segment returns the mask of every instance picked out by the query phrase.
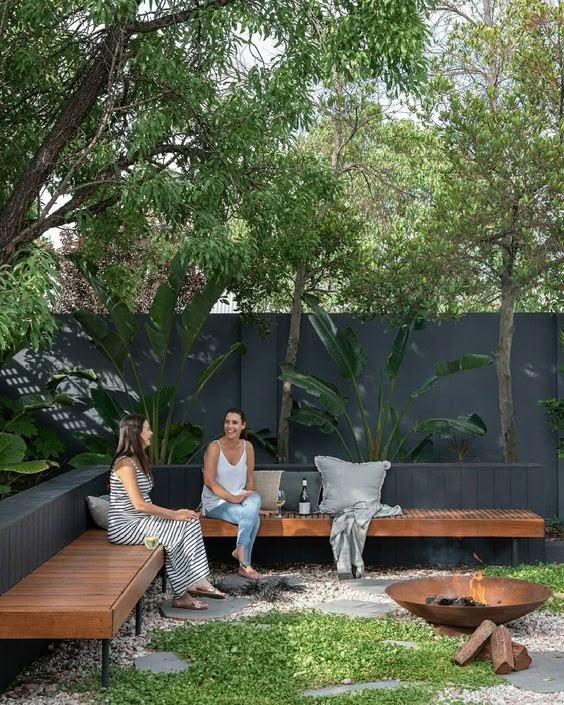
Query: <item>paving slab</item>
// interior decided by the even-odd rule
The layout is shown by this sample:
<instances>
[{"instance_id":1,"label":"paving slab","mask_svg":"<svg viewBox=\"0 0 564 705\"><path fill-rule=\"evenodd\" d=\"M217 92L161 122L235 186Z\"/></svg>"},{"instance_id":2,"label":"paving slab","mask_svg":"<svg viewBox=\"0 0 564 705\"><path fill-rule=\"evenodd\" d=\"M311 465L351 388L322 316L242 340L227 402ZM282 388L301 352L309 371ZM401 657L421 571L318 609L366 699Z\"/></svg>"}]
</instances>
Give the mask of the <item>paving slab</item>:
<instances>
[{"instance_id":1,"label":"paving slab","mask_svg":"<svg viewBox=\"0 0 564 705\"><path fill-rule=\"evenodd\" d=\"M229 592L229 590L237 590L249 584L253 580L236 574L228 574L216 582L224 589ZM304 579L302 577L294 575L273 575L271 576L262 576L258 579L261 584L278 583L282 577L291 585L300 585L304 583Z\"/></svg>"},{"instance_id":2,"label":"paving slab","mask_svg":"<svg viewBox=\"0 0 564 705\"><path fill-rule=\"evenodd\" d=\"M191 663L182 659L174 652L156 652L135 659L134 664L135 668L140 671L147 671L157 673L177 673L185 671L191 666Z\"/></svg>"},{"instance_id":3,"label":"paving slab","mask_svg":"<svg viewBox=\"0 0 564 705\"><path fill-rule=\"evenodd\" d=\"M542 693L551 693L564 691L564 652L538 652L530 651L529 654L532 660L530 667L524 671L512 672L502 677L515 686L522 689Z\"/></svg>"},{"instance_id":4,"label":"paving slab","mask_svg":"<svg viewBox=\"0 0 564 705\"><path fill-rule=\"evenodd\" d=\"M383 680L379 681L360 683L354 683L346 685L331 686L322 688L305 690L302 694L306 696L317 697L338 695L344 693L372 689L377 690L397 688L402 682L398 680Z\"/></svg>"},{"instance_id":5,"label":"paving slab","mask_svg":"<svg viewBox=\"0 0 564 705\"><path fill-rule=\"evenodd\" d=\"M164 617L180 620L188 620L203 621L221 618L250 605L252 600L245 598L227 598L222 600L199 597L198 599L208 604L208 610L194 610L182 608L176 608L172 606L172 599L163 600L160 606L160 610Z\"/></svg>"},{"instance_id":6,"label":"paving slab","mask_svg":"<svg viewBox=\"0 0 564 705\"><path fill-rule=\"evenodd\" d=\"M394 604L381 604L368 601L339 599L339 600L315 604L313 607L325 613L339 614L357 617L380 617L396 611L398 607Z\"/></svg>"},{"instance_id":7,"label":"paving slab","mask_svg":"<svg viewBox=\"0 0 564 705\"><path fill-rule=\"evenodd\" d=\"M399 579L371 578L357 579L341 581L342 583L351 589L374 594L383 594L388 586L400 581Z\"/></svg>"},{"instance_id":8,"label":"paving slab","mask_svg":"<svg viewBox=\"0 0 564 705\"><path fill-rule=\"evenodd\" d=\"M419 644L415 642L411 641L397 640L385 640L381 643L390 645L399 646L408 649L419 649Z\"/></svg>"}]
</instances>

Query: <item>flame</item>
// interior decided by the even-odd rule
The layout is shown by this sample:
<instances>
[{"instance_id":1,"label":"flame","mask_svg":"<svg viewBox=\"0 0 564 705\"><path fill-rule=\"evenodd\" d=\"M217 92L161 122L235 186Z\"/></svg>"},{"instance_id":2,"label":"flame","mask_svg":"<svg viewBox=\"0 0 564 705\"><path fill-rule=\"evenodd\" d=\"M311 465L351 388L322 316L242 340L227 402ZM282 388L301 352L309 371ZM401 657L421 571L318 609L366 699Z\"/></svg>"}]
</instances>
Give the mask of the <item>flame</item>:
<instances>
[{"instance_id":1,"label":"flame","mask_svg":"<svg viewBox=\"0 0 564 705\"><path fill-rule=\"evenodd\" d=\"M483 604L487 604L485 597L485 587L482 583L484 575L482 571L478 570L474 576L470 580L469 584L470 594L473 600Z\"/></svg>"}]
</instances>

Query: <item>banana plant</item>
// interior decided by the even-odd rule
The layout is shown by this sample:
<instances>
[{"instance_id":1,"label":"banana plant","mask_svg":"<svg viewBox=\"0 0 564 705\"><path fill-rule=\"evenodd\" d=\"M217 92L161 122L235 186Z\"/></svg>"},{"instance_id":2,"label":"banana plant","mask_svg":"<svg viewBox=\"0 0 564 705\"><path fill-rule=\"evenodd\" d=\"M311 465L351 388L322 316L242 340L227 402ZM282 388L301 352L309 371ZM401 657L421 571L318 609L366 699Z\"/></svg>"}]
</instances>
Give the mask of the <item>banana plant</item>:
<instances>
[{"instance_id":1,"label":"banana plant","mask_svg":"<svg viewBox=\"0 0 564 705\"><path fill-rule=\"evenodd\" d=\"M36 475L60 464L55 460L65 447L52 431L38 426L31 412L41 409L52 409L75 404L74 400L66 394L49 395L29 394L14 400L6 397L0 397L0 497L10 493L15 483L21 480L23 476Z\"/></svg>"},{"instance_id":2,"label":"banana plant","mask_svg":"<svg viewBox=\"0 0 564 705\"><path fill-rule=\"evenodd\" d=\"M81 256L73 255L72 260L110 314L108 319L85 310L76 311L73 315L94 345L111 364L119 384L113 388L106 388L93 370L63 369L49 380L47 387L54 392L62 382L75 378L89 381L89 405L94 408L109 430L115 433L124 413L143 414L151 424L154 433L150 453L151 462L155 464L186 463L202 446L202 427L189 423L188 418L200 393L231 357L246 352L240 341L211 361L199 376L187 401L181 406L178 402L178 389L194 344L213 306L223 292L228 282L223 274L209 276L205 285L181 311L177 312L178 299L190 261L186 246L173 259L167 280L160 285L151 304L145 329L151 350L158 362L158 370L150 390L142 377L133 353L139 329L138 319L125 303L113 297L98 276L95 265ZM114 440L87 434L76 434L88 450L70 460L74 466L108 462L115 446ZM174 371L172 384L165 384L165 378L169 379L169 347L175 329L180 340L181 354Z\"/></svg>"},{"instance_id":3,"label":"banana plant","mask_svg":"<svg viewBox=\"0 0 564 705\"><path fill-rule=\"evenodd\" d=\"M368 357L352 328L337 329L331 317L320 305L316 297L306 294L302 297L311 310L310 321L320 340L352 393L360 421L360 430L353 422L348 411L348 397L342 390L330 383L290 365L282 365L280 378L304 390L316 403L305 401L295 403L289 420L303 425L317 427L324 433L336 433L350 459L360 461L385 459L416 462L430 459L433 447L432 436L449 436L454 431L483 436L487 431L486 423L475 413L453 418L434 418L418 421L407 429L403 428L402 421L413 402L434 387L442 378L459 372L481 368L493 363L491 356L470 353L457 360L437 363L434 374L411 393L398 408L394 402L394 394L400 369L405 356L410 335L424 324L416 322L400 327L395 337L385 366L380 376L380 383L374 395L365 400L361 393L361 379ZM423 438L408 450L407 447L413 433L423 434ZM374 423L370 423L370 404L375 404Z\"/></svg>"}]
</instances>

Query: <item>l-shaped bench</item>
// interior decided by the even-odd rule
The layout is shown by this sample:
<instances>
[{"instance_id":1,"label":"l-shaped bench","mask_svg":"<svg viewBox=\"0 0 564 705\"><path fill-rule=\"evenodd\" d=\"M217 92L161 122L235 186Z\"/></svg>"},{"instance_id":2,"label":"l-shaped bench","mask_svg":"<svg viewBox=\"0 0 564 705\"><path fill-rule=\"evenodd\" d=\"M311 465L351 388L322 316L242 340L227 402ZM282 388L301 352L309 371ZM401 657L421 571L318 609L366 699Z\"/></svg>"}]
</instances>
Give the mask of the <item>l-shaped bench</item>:
<instances>
[{"instance_id":1,"label":"l-shaped bench","mask_svg":"<svg viewBox=\"0 0 564 705\"><path fill-rule=\"evenodd\" d=\"M110 642L135 607L136 611L136 634L141 630L141 602L144 592L163 568L165 555L161 546L151 552L143 546L122 546L109 543L105 532L96 529L86 531L0 596L0 639L100 639L102 643L102 687L109 686L109 660ZM513 540L513 561L518 562L518 538L542 538L544 534L544 519L529 510L467 509L406 509L402 515L371 520L368 536L393 537L505 537ZM332 519L327 515L302 516L288 512L282 519L271 516L262 518L259 536L272 537L329 537ZM236 536L236 527L220 520L203 518L202 528L206 538Z\"/></svg>"}]
</instances>

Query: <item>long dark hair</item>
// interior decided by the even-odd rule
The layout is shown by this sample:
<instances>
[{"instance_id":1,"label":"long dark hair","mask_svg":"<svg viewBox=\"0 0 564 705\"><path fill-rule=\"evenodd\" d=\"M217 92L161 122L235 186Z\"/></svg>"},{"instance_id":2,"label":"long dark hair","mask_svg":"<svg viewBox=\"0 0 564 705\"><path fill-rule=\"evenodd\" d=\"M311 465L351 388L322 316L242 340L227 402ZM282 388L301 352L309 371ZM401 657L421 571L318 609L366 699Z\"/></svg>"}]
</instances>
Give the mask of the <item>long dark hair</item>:
<instances>
[{"instance_id":1,"label":"long dark hair","mask_svg":"<svg viewBox=\"0 0 564 705\"><path fill-rule=\"evenodd\" d=\"M145 475L152 480L153 477L150 465L141 441L141 434L145 420L144 416L131 414L123 417L120 422L119 429L118 443L116 451L112 461L112 467L117 459L124 456L130 457L135 456L139 463Z\"/></svg>"},{"instance_id":2,"label":"long dark hair","mask_svg":"<svg viewBox=\"0 0 564 705\"><path fill-rule=\"evenodd\" d=\"M227 410L224 414L224 424L228 414L233 413L239 415L243 423L246 424L246 416L244 411L238 408L232 408ZM242 431L240 437L247 441L248 438L247 427L245 424L245 428Z\"/></svg>"}]
</instances>

